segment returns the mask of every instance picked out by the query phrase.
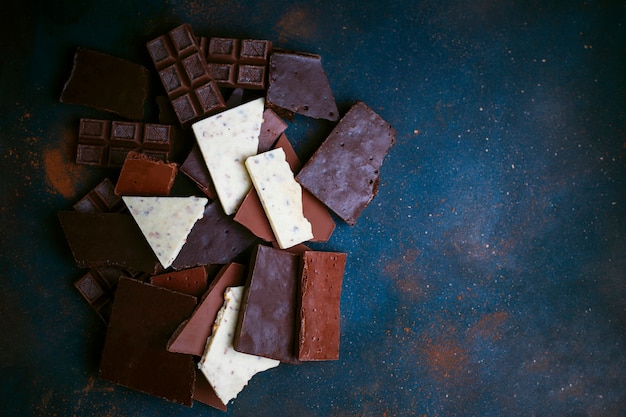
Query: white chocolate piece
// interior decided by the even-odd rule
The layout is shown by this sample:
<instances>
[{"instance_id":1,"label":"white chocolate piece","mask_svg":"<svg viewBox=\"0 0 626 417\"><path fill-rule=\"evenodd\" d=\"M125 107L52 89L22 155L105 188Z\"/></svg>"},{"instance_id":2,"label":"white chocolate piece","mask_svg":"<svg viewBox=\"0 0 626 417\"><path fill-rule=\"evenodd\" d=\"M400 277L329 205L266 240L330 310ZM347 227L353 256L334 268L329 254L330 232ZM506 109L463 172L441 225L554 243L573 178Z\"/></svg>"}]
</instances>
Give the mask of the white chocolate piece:
<instances>
[{"instance_id":1,"label":"white chocolate piece","mask_svg":"<svg viewBox=\"0 0 626 417\"><path fill-rule=\"evenodd\" d=\"M243 389L254 375L265 370L278 366L280 362L276 360L235 351L232 343L244 289L243 286L227 288L224 295L225 303L218 313L213 327L212 334L207 340L206 349L198 366L222 402L226 404L237 396Z\"/></svg>"},{"instance_id":2,"label":"white chocolate piece","mask_svg":"<svg viewBox=\"0 0 626 417\"><path fill-rule=\"evenodd\" d=\"M260 130L263 122L264 98L260 98L207 118L193 124L192 128L198 144L212 179L220 202L224 211L228 215L235 213L252 185L244 164L245 158L257 154Z\"/></svg>"},{"instance_id":3,"label":"white chocolate piece","mask_svg":"<svg viewBox=\"0 0 626 417\"><path fill-rule=\"evenodd\" d=\"M169 267L175 259L186 241L188 235L194 225L204 214L204 209L209 199L202 197L157 197L123 196L123 200L148 243L164 268Z\"/></svg>"},{"instance_id":4,"label":"white chocolate piece","mask_svg":"<svg viewBox=\"0 0 626 417\"><path fill-rule=\"evenodd\" d=\"M313 238L312 227L310 223L303 214L302 191L301 187L295 180L282 148L277 148L246 159L246 166L280 248L286 249Z\"/></svg>"}]
</instances>

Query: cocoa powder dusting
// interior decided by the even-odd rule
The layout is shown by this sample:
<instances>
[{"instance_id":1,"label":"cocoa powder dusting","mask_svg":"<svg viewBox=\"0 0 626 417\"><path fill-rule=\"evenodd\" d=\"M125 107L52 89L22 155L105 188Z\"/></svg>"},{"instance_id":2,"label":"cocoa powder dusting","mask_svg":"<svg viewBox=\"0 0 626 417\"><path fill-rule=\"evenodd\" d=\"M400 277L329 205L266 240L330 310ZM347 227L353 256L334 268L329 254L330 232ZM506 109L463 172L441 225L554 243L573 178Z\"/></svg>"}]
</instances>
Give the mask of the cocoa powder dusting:
<instances>
[{"instance_id":1,"label":"cocoa powder dusting","mask_svg":"<svg viewBox=\"0 0 626 417\"><path fill-rule=\"evenodd\" d=\"M59 193L69 200L76 196L77 188L81 179L84 178L86 169L84 166L77 165L73 159L71 143L73 139L65 137L59 146L55 147L49 147L44 150L43 159L47 184L52 192Z\"/></svg>"}]
</instances>

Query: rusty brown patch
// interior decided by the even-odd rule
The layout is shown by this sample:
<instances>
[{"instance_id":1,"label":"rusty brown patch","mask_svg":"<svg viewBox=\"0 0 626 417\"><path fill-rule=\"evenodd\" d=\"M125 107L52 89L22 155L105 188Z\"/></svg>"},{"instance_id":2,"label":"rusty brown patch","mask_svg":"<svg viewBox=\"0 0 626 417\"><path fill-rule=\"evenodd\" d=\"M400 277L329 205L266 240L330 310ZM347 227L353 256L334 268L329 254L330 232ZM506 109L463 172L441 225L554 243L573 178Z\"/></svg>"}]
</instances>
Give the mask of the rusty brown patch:
<instances>
[{"instance_id":1,"label":"rusty brown patch","mask_svg":"<svg viewBox=\"0 0 626 417\"><path fill-rule=\"evenodd\" d=\"M469 331L468 337L471 339L481 338L482 339L489 339L493 341L499 340L501 336L503 324L506 322L509 317L508 313L500 311L502 312L496 312L484 315Z\"/></svg>"},{"instance_id":2,"label":"rusty brown patch","mask_svg":"<svg viewBox=\"0 0 626 417\"><path fill-rule=\"evenodd\" d=\"M305 8L300 8L296 9L287 10L281 17L276 26L276 30L278 33L278 41L285 43L292 39L312 37L316 32L316 28L313 22L316 19L310 19L308 15L312 12Z\"/></svg>"},{"instance_id":3,"label":"rusty brown patch","mask_svg":"<svg viewBox=\"0 0 626 417\"><path fill-rule=\"evenodd\" d=\"M55 147L49 147L44 150L43 156L43 160L46 177L46 182L52 192L59 193L68 199L74 198L81 180L84 179L86 172L86 167L76 164L74 160L73 150L71 145L72 138L65 137L61 144Z\"/></svg>"}]
</instances>

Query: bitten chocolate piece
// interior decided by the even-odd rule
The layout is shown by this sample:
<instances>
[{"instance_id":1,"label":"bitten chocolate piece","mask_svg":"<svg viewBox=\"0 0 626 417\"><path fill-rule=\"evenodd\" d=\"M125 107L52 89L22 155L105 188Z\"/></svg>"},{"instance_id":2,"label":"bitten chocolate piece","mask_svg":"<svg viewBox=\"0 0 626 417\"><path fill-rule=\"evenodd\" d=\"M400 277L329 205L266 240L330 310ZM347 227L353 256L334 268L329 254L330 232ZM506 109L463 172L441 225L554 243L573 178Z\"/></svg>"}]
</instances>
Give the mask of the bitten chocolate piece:
<instances>
[{"instance_id":1,"label":"bitten chocolate piece","mask_svg":"<svg viewBox=\"0 0 626 417\"><path fill-rule=\"evenodd\" d=\"M122 196L168 196L171 190L179 167L174 163L165 163L159 160L146 155L135 152L129 152L123 165L115 188L115 194Z\"/></svg>"},{"instance_id":2,"label":"bitten chocolate piece","mask_svg":"<svg viewBox=\"0 0 626 417\"><path fill-rule=\"evenodd\" d=\"M77 202L73 207L76 211L83 212L123 212L125 209L125 205L119 196L114 193L115 187L111 181L107 178L106 178L84 197Z\"/></svg>"},{"instance_id":3,"label":"bitten chocolate piece","mask_svg":"<svg viewBox=\"0 0 626 417\"><path fill-rule=\"evenodd\" d=\"M184 353L201 356L204 352L208 337L212 334L212 330L218 311L222 307L224 300L224 293L227 287L244 285L246 268L243 264L231 263L222 267L220 271L211 284L210 288L203 297L189 319L181 324L169 340L167 348L170 352Z\"/></svg>"},{"instance_id":4,"label":"bitten chocolate piece","mask_svg":"<svg viewBox=\"0 0 626 417\"><path fill-rule=\"evenodd\" d=\"M168 352L165 347L170 334L175 330L179 323L188 317L194 309L196 301L194 297L127 278L121 278L115 295L115 299L102 355L99 372L100 377L115 383L191 407L196 372L193 356Z\"/></svg>"},{"instance_id":5,"label":"bitten chocolate piece","mask_svg":"<svg viewBox=\"0 0 626 417\"><path fill-rule=\"evenodd\" d=\"M200 46L189 24L183 24L173 29L167 34L159 37L147 43L147 48L158 71L163 85L181 124L185 126L194 121L224 108L225 103L217 84L211 76L204 57L200 50Z\"/></svg>"},{"instance_id":6,"label":"bitten chocolate piece","mask_svg":"<svg viewBox=\"0 0 626 417\"><path fill-rule=\"evenodd\" d=\"M244 227L234 221L222 211L219 203L213 202L206 206L203 217L197 221L188 236L186 241L172 265L173 268L178 270L206 264L226 264L251 246L256 240L255 236Z\"/></svg>"},{"instance_id":7,"label":"bitten chocolate piece","mask_svg":"<svg viewBox=\"0 0 626 417\"><path fill-rule=\"evenodd\" d=\"M198 297L202 296L207 289L207 270L202 266L199 267L156 275L150 278L150 283L156 286L170 289L171 290Z\"/></svg>"},{"instance_id":8,"label":"bitten chocolate piece","mask_svg":"<svg viewBox=\"0 0 626 417\"><path fill-rule=\"evenodd\" d=\"M298 359L302 361L334 360L338 359L339 353L340 331L340 299L342 282L346 261L346 254L334 252L307 251L302 254L300 284L300 305L298 321Z\"/></svg>"},{"instance_id":9,"label":"bitten chocolate piece","mask_svg":"<svg viewBox=\"0 0 626 417\"><path fill-rule=\"evenodd\" d=\"M269 84L266 98L268 106L274 106L309 117L334 121L338 120L339 114L326 73L323 69L320 56L313 54L281 52L275 52L270 56Z\"/></svg>"},{"instance_id":10,"label":"bitten chocolate piece","mask_svg":"<svg viewBox=\"0 0 626 417\"><path fill-rule=\"evenodd\" d=\"M295 335L299 265L299 259L297 255L279 249L258 245L252 259L233 342L236 351L269 358L289 363L298 363L295 348Z\"/></svg>"},{"instance_id":11,"label":"bitten chocolate piece","mask_svg":"<svg viewBox=\"0 0 626 417\"><path fill-rule=\"evenodd\" d=\"M298 174L296 180L350 225L354 225L360 214L373 198L377 192L379 180L379 170L385 156L395 140L396 132L387 122L362 102L357 102L340 121L334 129Z\"/></svg>"},{"instance_id":12,"label":"bitten chocolate piece","mask_svg":"<svg viewBox=\"0 0 626 417\"><path fill-rule=\"evenodd\" d=\"M71 74L64 87L59 100L64 103L79 104L114 113L132 120L142 119L144 114L144 106L148 93L150 81L150 73L145 67L116 57L84 48L78 48L74 57L74 62Z\"/></svg>"},{"instance_id":13,"label":"bitten chocolate piece","mask_svg":"<svg viewBox=\"0 0 626 417\"><path fill-rule=\"evenodd\" d=\"M86 213L67 211L58 212L58 217L75 260L78 266L86 268L105 266L114 266L126 269L145 272L153 274L159 272L162 268L156 256L144 238L140 229L130 215L115 213Z\"/></svg>"},{"instance_id":14,"label":"bitten chocolate piece","mask_svg":"<svg viewBox=\"0 0 626 417\"><path fill-rule=\"evenodd\" d=\"M164 161L168 160L171 140L170 135L170 126L166 125L137 123L133 122L114 121L94 119L81 119L79 128L76 163L108 167L121 167L129 152L133 151L142 153L154 158Z\"/></svg>"},{"instance_id":15,"label":"bitten chocolate piece","mask_svg":"<svg viewBox=\"0 0 626 417\"><path fill-rule=\"evenodd\" d=\"M272 42L265 40L256 40L246 39L242 40L231 38L214 38L209 39L206 58L210 72L219 85L224 87L254 89L266 89L267 63L272 47Z\"/></svg>"}]
</instances>

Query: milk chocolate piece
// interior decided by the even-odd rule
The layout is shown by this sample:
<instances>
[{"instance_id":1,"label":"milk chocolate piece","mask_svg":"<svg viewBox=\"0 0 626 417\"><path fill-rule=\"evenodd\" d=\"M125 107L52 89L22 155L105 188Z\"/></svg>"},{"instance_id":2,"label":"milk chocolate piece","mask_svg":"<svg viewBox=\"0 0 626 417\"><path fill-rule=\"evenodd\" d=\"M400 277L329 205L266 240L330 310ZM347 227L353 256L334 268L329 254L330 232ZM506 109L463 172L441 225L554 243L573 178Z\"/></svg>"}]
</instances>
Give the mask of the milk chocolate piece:
<instances>
[{"instance_id":1,"label":"milk chocolate piece","mask_svg":"<svg viewBox=\"0 0 626 417\"><path fill-rule=\"evenodd\" d=\"M144 238L140 230L131 216L117 213L86 213L66 211L58 212L58 217L75 260L78 266L87 268L105 266L114 266L153 274L161 270L161 266L152 250Z\"/></svg>"},{"instance_id":2,"label":"milk chocolate piece","mask_svg":"<svg viewBox=\"0 0 626 417\"><path fill-rule=\"evenodd\" d=\"M224 292L227 287L243 285L245 278L246 266L235 263L231 263L224 266L213 281L209 289L203 297L189 319L181 324L168 342L167 348L170 352L185 353L198 356L202 356L207 342L207 338L212 334L212 328L216 318L217 313L224 303Z\"/></svg>"},{"instance_id":3,"label":"milk chocolate piece","mask_svg":"<svg viewBox=\"0 0 626 417\"><path fill-rule=\"evenodd\" d=\"M297 255L284 250L258 245L252 259L233 342L235 350L244 353L270 358L289 363L298 363L295 348L295 335L299 260Z\"/></svg>"},{"instance_id":4,"label":"milk chocolate piece","mask_svg":"<svg viewBox=\"0 0 626 417\"><path fill-rule=\"evenodd\" d=\"M93 119L81 119L79 128L76 163L108 167L121 167L128 153L132 151L140 152L160 160L166 161L169 157L170 143L170 126L166 125L151 124Z\"/></svg>"},{"instance_id":5,"label":"milk chocolate piece","mask_svg":"<svg viewBox=\"0 0 626 417\"><path fill-rule=\"evenodd\" d=\"M178 166L174 163L165 163L159 160L146 155L135 152L129 152L123 165L115 188L115 194L122 196L168 196L173 185L175 177L178 171Z\"/></svg>"},{"instance_id":6,"label":"milk chocolate piece","mask_svg":"<svg viewBox=\"0 0 626 417\"><path fill-rule=\"evenodd\" d=\"M203 373L198 369L196 369L196 377L194 390L193 395L193 400L205 404L222 411L227 411L227 407L219 398L210 384L207 380Z\"/></svg>"},{"instance_id":7,"label":"milk chocolate piece","mask_svg":"<svg viewBox=\"0 0 626 417\"><path fill-rule=\"evenodd\" d=\"M185 126L203 117L225 108L225 103L217 84L210 74L205 58L201 52L199 43L189 24L183 24L173 29L167 34L159 37L147 43L147 48L158 71L163 85L181 124Z\"/></svg>"},{"instance_id":8,"label":"milk chocolate piece","mask_svg":"<svg viewBox=\"0 0 626 417\"><path fill-rule=\"evenodd\" d=\"M156 275L150 278L150 283L156 286L170 289L171 290L198 297L202 296L207 289L207 270L202 266L198 267Z\"/></svg>"},{"instance_id":9,"label":"milk chocolate piece","mask_svg":"<svg viewBox=\"0 0 626 417\"><path fill-rule=\"evenodd\" d=\"M115 187L111 181L107 178L106 178L92 190L87 195L81 199L73 206L74 210L81 212L123 212L125 209L125 205L119 196L114 193Z\"/></svg>"},{"instance_id":10,"label":"milk chocolate piece","mask_svg":"<svg viewBox=\"0 0 626 417\"><path fill-rule=\"evenodd\" d=\"M190 178L198 187L203 193L213 200L217 199L217 194L215 188L211 179L210 174L199 147L196 143L180 168L181 172Z\"/></svg>"},{"instance_id":11,"label":"milk chocolate piece","mask_svg":"<svg viewBox=\"0 0 626 417\"><path fill-rule=\"evenodd\" d=\"M71 74L64 87L59 100L64 103L79 104L114 113L126 118L134 120L142 120L144 113L144 106L148 93L150 81L150 73L145 67L122 59L81 47L77 49Z\"/></svg>"},{"instance_id":12,"label":"milk chocolate piece","mask_svg":"<svg viewBox=\"0 0 626 417\"><path fill-rule=\"evenodd\" d=\"M193 356L168 352L165 347L170 334L174 331L178 324L192 313L196 303L195 297L161 288L149 284L126 278L120 278L104 346L99 372L100 377L115 383L191 407L196 372Z\"/></svg>"},{"instance_id":13,"label":"milk chocolate piece","mask_svg":"<svg viewBox=\"0 0 626 417\"><path fill-rule=\"evenodd\" d=\"M346 254L334 252L307 251L302 254L299 297L300 304L298 322L298 359L302 361L337 360L339 355L340 329L340 299L342 282L346 259Z\"/></svg>"},{"instance_id":14,"label":"milk chocolate piece","mask_svg":"<svg viewBox=\"0 0 626 417\"><path fill-rule=\"evenodd\" d=\"M377 193L379 178L379 170L386 155L395 139L396 131L376 113L362 102L357 102L341 120L296 177L297 181L350 225L354 225L360 214Z\"/></svg>"},{"instance_id":15,"label":"milk chocolate piece","mask_svg":"<svg viewBox=\"0 0 626 417\"><path fill-rule=\"evenodd\" d=\"M206 206L203 217L197 221L188 236L186 242L171 266L176 270L209 264L224 264L230 262L254 243L256 239L254 235L241 225L235 222L223 212L218 202L213 202Z\"/></svg>"},{"instance_id":16,"label":"milk chocolate piece","mask_svg":"<svg viewBox=\"0 0 626 417\"><path fill-rule=\"evenodd\" d=\"M265 89L267 76L267 62L271 51L272 43L266 40L256 40L246 39L242 40L230 38L220 38L214 37L209 40L206 57L210 73L219 85L224 87L254 89Z\"/></svg>"},{"instance_id":17,"label":"milk chocolate piece","mask_svg":"<svg viewBox=\"0 0 626 417\"><path fill-rule=\"evenodd\" d=\"M339 114L331 88L321 62L321 57L315 54L280 52L275 52L270 56L269 83L267 94L267 106L274 106L309 117L334 121L338 120Z\"/></svg>"}]
</instances>

